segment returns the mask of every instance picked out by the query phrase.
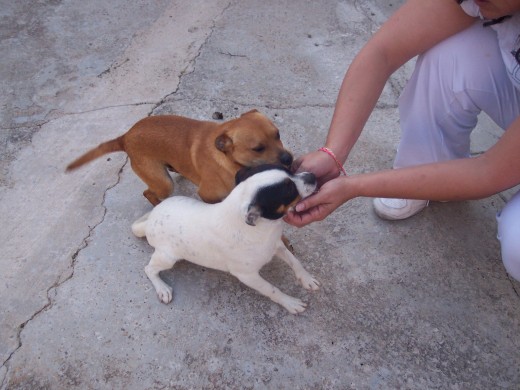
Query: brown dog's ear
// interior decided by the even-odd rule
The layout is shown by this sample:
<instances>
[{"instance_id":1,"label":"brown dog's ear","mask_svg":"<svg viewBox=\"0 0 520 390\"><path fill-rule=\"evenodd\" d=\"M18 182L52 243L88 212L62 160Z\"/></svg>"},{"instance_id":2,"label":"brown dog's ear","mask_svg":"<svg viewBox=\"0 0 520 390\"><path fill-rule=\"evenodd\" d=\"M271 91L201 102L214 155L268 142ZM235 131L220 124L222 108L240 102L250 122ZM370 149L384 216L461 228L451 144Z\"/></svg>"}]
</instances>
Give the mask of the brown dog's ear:
<instances>
[{"instance_id":1,"label":"brown dog's ear","mask_svg":"<svg viewBox=\"0 0 520 390\"><path fill-rule=\"evenodd\" d=\"M256 113L260 112L256 109L253 109L247 112L242 114L241 116L242 116L249 114Z\"/></svg>"},{"instance_id":2,"label":"brown dog's ear","mask_svg":"<svg viewBox=\"0 0 520 390\"><path fill-rule=\"evenodd\" d=\"M231 138L225 134L220 134L215 140L215 147L219 150L223 152L228 152L231 148L233 144L233 142Z\"/></svg>"}]
</instances>

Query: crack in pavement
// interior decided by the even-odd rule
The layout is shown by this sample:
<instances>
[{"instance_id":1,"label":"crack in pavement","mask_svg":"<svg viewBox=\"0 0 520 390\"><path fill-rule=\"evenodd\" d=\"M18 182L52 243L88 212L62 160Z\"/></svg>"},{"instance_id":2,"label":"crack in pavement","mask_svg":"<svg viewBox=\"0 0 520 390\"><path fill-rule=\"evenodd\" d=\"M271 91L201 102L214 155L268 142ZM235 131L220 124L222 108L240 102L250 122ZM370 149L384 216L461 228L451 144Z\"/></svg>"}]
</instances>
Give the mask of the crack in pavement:
<instances>
[{"instance_id":1,"label":"crack in pavement","mask_svg":"<svg viewBox=\"0 0 520 390\"><path fill-rule=\"evenodd\" d=\"M59 275L53 284L46 290L47 303L33 314L29 319L19 325L16 337L18 345L14 349L2 363L0 367L6 371L1 376L0 388L4 389L7 384L6 382L10 372L9 362L22 346L22 332L28 324L40 315L53 307L53 299L57 294L56 290L74 277L75 270L77 259L81 252L88 247L90 239L96 228L100 226L105 220L108 210L106 206L106 199L108 192L114 188L120 183L123 171L128 164L129 160L128 155L118 172L116 181L105 189L101 203L103 210L100 220L91 227L89 226L88 234L84 237L76 251L72 254L69 269L70 273L65 277ZM153 105L147 116L152 115L155 109L164 103L168 97L175 95L179 92L184 77L195 72L197 60L213 34L216 27L216 20L221 17L229 8L234 2L230 2L227 7L224 8L219 17L214 19L208 35L201 44L196 54L188 63L184 69L180 71L177 87L174 91L166 95L156 103L143 102L117 105L108 107L97 108L81 112L62 113L62 116L78 115L112 108L141 105ZM97 77L103 76L111 70L110 69ZM191 68L191 71L187 71Z\"/></svg>"},{"instance_id":2,"label":"crack in pavement","mask_svg":"<svg viewBox=\"0 0 520 390\"><path fill-rule=\"evenodd\" d=\"M252 106L275 110L296 110L310 108L324 108L329 109L335 107L335 102L331 103L302 104L300 105L286 105L254 104L235 101L233 100L220 98L216 99L206 99L198 97L182 97L182 96L177 99L173 98L168 101L193 101L216 103L224 105L226 104L231 105L247 108ZM388 107L382 107L377 108L390 108ZM174 95L171 94L167 96Z\"/></svg>"},{"instance_id":3,"label":"crack in pavement","mask_svg":"<svg viewBox=\"0 0 520 390\"><path fill-rule=\"evenodd\" d=\"M216 20L222 17L225 13L231 6L233 2L230 2L223 10L218 17L214 19L208 35L201 44L197 52L193 58L189 62L180 72L179 77L179 81L176 89L172 92L166 95L157 103L155 105L149 113L148 116L153 115L154 111L167 101L169 97L175 96L182 88L183 79L187 76L195 73L197 61L201 55L205 46L206 46L213 35L215 31L216 27Z\"/></svg>"},{"instance_id":4,"label":"crack in pavement","mask_svg":"<svg viewBox=\"0 0 520 390\"><path fill-rule=\"evenodd\" d=\"M153 102L137 102L135 103L126 103L117 105L113 105L95 108L89 110L74 112L70 112L62 113L61 117L68 116L80 115L94 112L101 111L114 108L131 107L135 106L148 105L154 105L157 103Z\"/></svg>"},{"instance_id":5,"label":"crack in pavement","mask_svg":"<svg viewBox=\"0 0 520 390\"><path fill-rule=\"evenodd\" d=\"M99 221L91 227L89 225L89 232L83 240L78 248L71 257L70 265L68 269L71 272L62 280L63 275L59 275L54 283L46 290L47 303L24 322L19 325L17 335L16 334L18 346L9 354L7 358L2 364L0 368L5 367L6 369L5 375L0 386L3 389L9 373L9 362L16 353L22 346L22 333L28 323L35 319L42 313L52 308L53 306L53 297L51 297L52 291L55 291L65 283L73 278L78 255L89 245L89 240L93 234L94 230L104 222L108 210L105 205L106 201L107 193L114 188L120 183L123 170L128 165L128 156L118 171L116 181L105 189L101 203L103 209L103 213ZM57 296L55 292L53 296Z\"/></svg>"}]
</instances>

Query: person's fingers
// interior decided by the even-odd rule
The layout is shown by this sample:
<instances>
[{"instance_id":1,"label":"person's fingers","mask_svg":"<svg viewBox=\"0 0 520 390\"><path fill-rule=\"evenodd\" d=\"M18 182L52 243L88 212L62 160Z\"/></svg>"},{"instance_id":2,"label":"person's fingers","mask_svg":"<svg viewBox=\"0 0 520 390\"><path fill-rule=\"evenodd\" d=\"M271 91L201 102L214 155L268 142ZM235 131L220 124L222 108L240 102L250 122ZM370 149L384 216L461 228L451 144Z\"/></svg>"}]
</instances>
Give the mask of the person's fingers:
<instances>
[{"instance_id":1,"label":"person's fingers","mask_svg":"<svg viewBox=\"0 0 520 390\"><path fill-rule=\"evenodd\" d=\"M300 157L296 159L295 159L292 164L291 167L291 171L297 173L300 168L304 158Z\"/></svg>"},{"instance_id":2,"label":"person's fingers","mask_svg":"<svg viewBox=\"0 0 520 390\"><path fill-rule=\"evenodd\" d=\"M301 221L301 216L295 212L293 211L288 211L286 215L284 216L283 220L287 223L291 225L299 227L301 225L299 225Z\"/></svg>"},{"instance_id":3,"label":"person's fingers","mask_svg":"<svg viewBox=\"0 0 520 390\"><path fill-rule=\"evenodd\" d=\"M343 198L341 192L339 192L343 187L341 186L342 182L339 180L333 180L326 183L319 191L308 197L300 201L291 212L288 213L285 219L286 222L297 227L301 227L315 221L320 221L324 219L336 209L341 204L350 198Z\"/></svg>"},{"instance_id":4,"label":"person's fingers","mask_svg":"<svg viewBox=\"0 0 520 390\"><path fill-rule=\"evenodd\" d=\"M306 214L300 214L293 211L289 211L284 217L284 221L287 223L296 227L303 227L313 221L311 220L310 220Z\"/></svg>"},{"instance_id":5,"label":"person's fingers","mask_svg":"<svg viewBox=\"0 0 520 390\"><path fill-rule=\"evenodd\" d=\"M323 203L322 198L320 191L317 192L302 200L295 206L295 211L299 213L303 212L312 208L322 203Z\"/></svg>"},{"instance_id":6,"label":"person's fingers","mask_svg":"<svg viewBox=\"0 0 520 390\"><path fill-rule=\"evenodd\" d=\"M302 227L316 221L320 221L324 219L325 215L327 215L326 211L322 206L318 206L310 209L302 213L300 213L293 211L288 212L284 218L285 222L286 222L296 227Z\"/></svg>"}]
</instances>

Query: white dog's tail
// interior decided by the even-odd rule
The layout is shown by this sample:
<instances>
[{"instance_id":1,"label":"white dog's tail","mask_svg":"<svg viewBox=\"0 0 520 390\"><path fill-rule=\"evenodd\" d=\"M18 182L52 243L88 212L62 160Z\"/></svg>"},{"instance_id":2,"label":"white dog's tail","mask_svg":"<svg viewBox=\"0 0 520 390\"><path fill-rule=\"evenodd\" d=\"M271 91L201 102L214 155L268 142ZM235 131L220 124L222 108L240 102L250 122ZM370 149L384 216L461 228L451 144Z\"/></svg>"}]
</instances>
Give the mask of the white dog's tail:
<instances>
[{"instance_id":1,"label":"white dog's tail","mask_svg":"<svg viewBox=\"0 0 520 390\"><path fill-rule=\"evenodd\" d=\"M145 232L147 221L150 214L150 212L148 212L133 223L131 226L132 231L135 236L140 237L145 237L146 233Z\"/></svg>"}]
</instances>

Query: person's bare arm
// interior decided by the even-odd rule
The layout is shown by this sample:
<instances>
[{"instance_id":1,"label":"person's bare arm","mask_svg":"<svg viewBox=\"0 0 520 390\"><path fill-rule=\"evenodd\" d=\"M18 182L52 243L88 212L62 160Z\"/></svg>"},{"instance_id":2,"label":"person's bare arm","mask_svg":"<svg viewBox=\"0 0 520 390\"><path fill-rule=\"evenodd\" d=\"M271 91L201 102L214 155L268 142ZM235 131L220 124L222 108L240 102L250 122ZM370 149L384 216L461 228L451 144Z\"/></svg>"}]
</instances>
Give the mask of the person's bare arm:
<instances>
[{"instance_id":1,"label":"person's bare arm","mask_svg":"<svg viewBox=\"0 0 520 390\"><path fill-rule=\"evenodd\" d=\"M410 0L398 10L391 17L369 41L354 59L345 76L338 95L334 113L325 145L334 152L340 162L344 163L376 104L390 75L409 60L450 36L468 27L474 22L474 18L467 15L454 0ZM299 171L310 171L316 174L322 183L339 175L338 168L333 160L323 152L313 152L296 161L295 168Z\"/></svg>"},{"instance_id":2,"label":"person's bare arm","mask_svg":"<svg viewBox=\"0 0 520 390\"><path fill-rule=\"evenodd\" d=\"M485 153L477 157L423 165L405 168L337 178L326 183L318 193L304 200L297 205L296 212L286 216L286 222L300 227L314 221L322 220L343 203L353 198L362 196L369 197L400 198L434 200L466 200L483 198L520 184L520 116L512 124L497 143Z\"/></svg>"}]
</instances>

